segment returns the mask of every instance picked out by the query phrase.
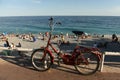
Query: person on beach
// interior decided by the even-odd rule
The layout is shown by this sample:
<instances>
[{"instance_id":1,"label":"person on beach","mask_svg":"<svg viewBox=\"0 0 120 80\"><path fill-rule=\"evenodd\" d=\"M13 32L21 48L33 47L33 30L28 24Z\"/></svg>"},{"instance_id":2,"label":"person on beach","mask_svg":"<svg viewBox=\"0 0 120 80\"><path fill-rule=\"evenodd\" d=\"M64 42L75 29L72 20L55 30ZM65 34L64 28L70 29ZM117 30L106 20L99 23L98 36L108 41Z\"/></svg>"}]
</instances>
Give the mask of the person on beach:
<instances>
[{"instance_id":1,"label":"person on beach","mask_svg":"<svg viewBox=\"0 0 120 80\"><path fill-rule=\"evenodd\" d=\"M10 47L10 45L8 39L8 38L5 40L6 44L4 44L4 47Z\"/></svg>"},{"instance_id":2,"label":"person on beach","mask_svg":"<svg viewBox=\"0 0 120 80\"><path fill-rule=\"evenodd\" d=\"M118 38L115 33L114 35L113 33L112 38L112 42L118 42Z\"/></svg>"},{"instance_id":3,"label":"person on beach","mask_svg":"<svg viewBox=\"0 0 120 80\"><path fill-rule=\"evenodd\" d=\"M35 36L31 35L33 36L31 36L34 43L36 40Z\"/></svg>"},{"instance_id":4,"label":"person on beach","mask_svg":"<svg viewBox=\"0 0 120 80\"><path fill-rule=\"evenodd\" d=\"M15 47L14 43L11 43L10 47L12 48L16 48Z\"/></svg>"},{"instance_id":5,"label":"person on beach","mask_svg":"<svg viewBox=\"0 0 120 80\"><path fill-rule=\"evenodd\" d=\"M61 38L62 43L65 43L65 39L63 34L62 33Z\"/></svg>"},{"instance_id":6,"label":"person on beach","mask_svg":"<svg viewBox=\"0 0 120 80\"><path fill-rule=\"evenodd\" d=\"M21 47L21 43L19 42L17 46L16 44L16 47Z\"/></svg>"},{"instance_id":7,"label":"person on beach","mask_svg":"<svg viewBox=\"0 0 120 80\"><path fill-rule=\"evenodd\" d=\"M6 41L7 37L3 35L2 34L2 39L1 37L2 41Z\"/></svg>"}]
</instances>

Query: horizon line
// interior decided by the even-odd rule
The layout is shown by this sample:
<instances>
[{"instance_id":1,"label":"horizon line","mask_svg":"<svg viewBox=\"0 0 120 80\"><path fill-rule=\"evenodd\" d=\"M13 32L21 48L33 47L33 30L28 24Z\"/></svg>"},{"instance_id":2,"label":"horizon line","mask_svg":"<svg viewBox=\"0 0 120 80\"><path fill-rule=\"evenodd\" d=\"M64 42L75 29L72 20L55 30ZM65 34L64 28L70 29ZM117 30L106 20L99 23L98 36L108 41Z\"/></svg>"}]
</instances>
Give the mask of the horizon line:
<instances>
[{"instance_id":1,"label":"horizon line","mask_svg":"<svg viewBox=\"0 0 120 80\"><path fill-rule=\"evenodd\" d=\"M109 16L113 17L111 16L115 17L113 16L118 17L120 17L120 15L13 15L9 16L8 15L4 16L0 16L1 17L24 17L24 16L28 17L26 16L30 17L34 16L32 17L39 16L106 16L111 17Z\"/></svg>"}]
</instances>

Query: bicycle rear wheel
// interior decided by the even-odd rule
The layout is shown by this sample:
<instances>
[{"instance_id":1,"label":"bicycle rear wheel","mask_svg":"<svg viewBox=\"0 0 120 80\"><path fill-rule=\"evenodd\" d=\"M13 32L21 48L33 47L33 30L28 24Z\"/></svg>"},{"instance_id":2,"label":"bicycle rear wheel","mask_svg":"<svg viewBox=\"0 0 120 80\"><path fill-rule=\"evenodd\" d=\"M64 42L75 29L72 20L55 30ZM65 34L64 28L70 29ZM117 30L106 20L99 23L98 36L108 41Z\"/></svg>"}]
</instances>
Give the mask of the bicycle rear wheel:
<instances>
[{"instance_id":1,"label":"bicycle rear wheel","mask_svg":"<svg viewBox=\"0 0 120 80\"><path fill-rule=\"evenodd\" d=\"M92 53L82 53L82 54L77 56L75 60L75 67L80 74L85 75L89 75L94 73L98 70L99 66L99 60L98 56Z\"/></svg>"},{"instance_id":2,"label":"bicycle rear wheel","mask_svg":"<svg viewBox=\"0 0 120 80\"><path fill-rule=\"evenodd\" d=\"M31 60L33 67L39 71L45 71L49 69L51 67L52 63L52 59L49 53L44 53L44 49L39 49L35 51L34 51L31 56Z\"/></svg>"}]
</instances>

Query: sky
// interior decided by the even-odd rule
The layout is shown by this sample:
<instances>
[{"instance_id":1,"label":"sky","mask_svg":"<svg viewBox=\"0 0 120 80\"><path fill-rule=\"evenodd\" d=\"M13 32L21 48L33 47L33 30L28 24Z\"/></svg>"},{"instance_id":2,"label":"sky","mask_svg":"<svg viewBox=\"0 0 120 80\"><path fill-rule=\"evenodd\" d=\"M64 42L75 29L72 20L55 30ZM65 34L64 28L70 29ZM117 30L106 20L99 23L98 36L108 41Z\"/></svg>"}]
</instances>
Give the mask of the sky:
<instances>
[{"instance_id":1,"label":"sky","mask_svg":"<svg viewBox=\"0 0 120 80\"><path fill-rule=\"evenodd\" d=\"M48 16L52 15L57 16L55 15L60 16L83 16L81 15L86 16L120 16L120 0L0 0L0 16Z\"/></svg>"}]
</instances>

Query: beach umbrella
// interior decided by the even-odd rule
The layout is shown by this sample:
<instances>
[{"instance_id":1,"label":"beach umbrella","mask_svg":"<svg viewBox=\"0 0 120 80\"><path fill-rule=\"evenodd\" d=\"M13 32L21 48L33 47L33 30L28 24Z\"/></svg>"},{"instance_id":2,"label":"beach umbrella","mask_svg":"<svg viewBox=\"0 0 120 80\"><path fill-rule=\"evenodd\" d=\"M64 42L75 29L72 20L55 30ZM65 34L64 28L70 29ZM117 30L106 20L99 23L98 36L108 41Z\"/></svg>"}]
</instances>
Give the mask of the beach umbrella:
<instances>
[{"instance_id":1,"label":"beach umbrella","mask_svg":"<svg viewBox=\"0 0 120 80\"><path fill-rule=\"evenodd\" d=\"M76 35L81 35L85 33L82 31L71 31Z\"/></svg>"}]
</instances>

